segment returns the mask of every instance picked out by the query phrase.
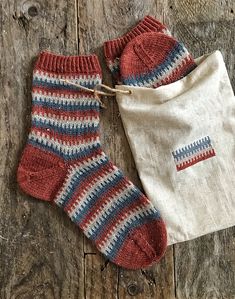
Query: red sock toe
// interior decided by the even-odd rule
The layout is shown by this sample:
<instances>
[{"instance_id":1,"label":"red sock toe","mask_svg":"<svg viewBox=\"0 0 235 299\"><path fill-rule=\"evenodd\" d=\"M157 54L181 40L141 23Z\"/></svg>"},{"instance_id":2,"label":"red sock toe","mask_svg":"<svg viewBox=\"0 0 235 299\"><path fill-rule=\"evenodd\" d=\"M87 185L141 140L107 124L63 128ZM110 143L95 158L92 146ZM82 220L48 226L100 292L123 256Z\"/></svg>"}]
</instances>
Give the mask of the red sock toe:
<instances>
[{"instance_id":1,"label":"red sock toe","mask_svg":"<svg viewBox=\"0 0 235 299\"><path fill-rule=\"evenodd\" d=\"M129 238L124 242L117 255L114 261L117 264L125 268L130 269L136 269L145 268L160 260L164 254L166 249L167 243L167 235L165 226L164 222L160 219L161 220L154 220L145 224L137 228L130 232Z\"/></svg>"}]
</instances>

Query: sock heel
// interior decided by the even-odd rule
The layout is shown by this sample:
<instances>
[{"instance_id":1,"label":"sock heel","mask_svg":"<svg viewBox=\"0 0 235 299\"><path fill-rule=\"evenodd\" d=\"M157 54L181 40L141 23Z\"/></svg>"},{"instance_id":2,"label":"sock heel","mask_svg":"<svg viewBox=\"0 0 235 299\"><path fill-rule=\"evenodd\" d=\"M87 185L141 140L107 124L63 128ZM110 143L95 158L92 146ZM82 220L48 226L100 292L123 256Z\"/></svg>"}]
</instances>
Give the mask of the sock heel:
<instances>
[{"instance_id":1,"label":"sock heel","mask_svg":"<svg viewBox=\"0 0 235 299\"><path fill-rule=\"evenodd\" d=\"M18 168L17 175L17 180L22 190L28 194L32 196L42 200L49 201L53 200L55 194L62 184L66 173L66 167L64 162L59 158L53 154L47 153L42 150L28 144L25 148Z\"/></svg>"}]
</instances>

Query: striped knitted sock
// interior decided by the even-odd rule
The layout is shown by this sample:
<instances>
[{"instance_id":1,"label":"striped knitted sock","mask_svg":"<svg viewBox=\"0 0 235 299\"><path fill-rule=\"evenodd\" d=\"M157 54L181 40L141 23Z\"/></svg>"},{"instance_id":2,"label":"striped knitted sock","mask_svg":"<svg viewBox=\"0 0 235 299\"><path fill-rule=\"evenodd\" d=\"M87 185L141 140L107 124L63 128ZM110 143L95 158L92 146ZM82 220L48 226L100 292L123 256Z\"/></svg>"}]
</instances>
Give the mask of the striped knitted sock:
<instances>
[{"instance_id":1,"label":"striped knitted sock","mask_svg":"<svg viewBox=\"0 0 235 299\"><path fill-rule=\"evenodd\" d=\"M141 20L134 28L124 35L119 38L112 40L106 41L104 44L104 53L108 67L117 83L121 83L120 73L119 66L119 60L124 49L128 42L129 42L134 38L142 33L155 31L156 32L162 32L166 34L170 34L166 26L161 23L154 18L150 16L147 16Z\"/></svg>"},{"instance_id":2,"label":"striped knitted sock","mask_svg":"<svg viewBox=\"0 0 235 299\"><path fill-rule=\"evenodd\" d=\"M126 85L151 87L155 88L161 85L169 84L178 80L190 73L196 66L196 64L194 60L183 44L171 37L162 33L156 32L147 32L149 33L144 33L132 39L126 46L122 53L120 60L120 69L121 81Z\"/></svg>"},{"instance_id":3,"label":"striped knitted sock","mask_svg":"<svg viewBox=\"0 0 235 299\"><path fill-rule=\"evenodd\" d=\"M101 70L96 55L67 57L46 52L42 52L37 61L33 76L33 86L32 125L27 144L23 153L18 170L18 182L22 189L27 193L42 200L51 201L63 209L69 216L96 245L99 250L111 261L125 268L136 269L148 266L160 259L166 250L166 232L164 223L158 212L149 201L123 174L118 168L111 163L101 148L99 134L99 102L92 93L85 92L65 83L60 79L66 79L78 84L92 88L101 81Z\"/></svg>"}]
</instances>

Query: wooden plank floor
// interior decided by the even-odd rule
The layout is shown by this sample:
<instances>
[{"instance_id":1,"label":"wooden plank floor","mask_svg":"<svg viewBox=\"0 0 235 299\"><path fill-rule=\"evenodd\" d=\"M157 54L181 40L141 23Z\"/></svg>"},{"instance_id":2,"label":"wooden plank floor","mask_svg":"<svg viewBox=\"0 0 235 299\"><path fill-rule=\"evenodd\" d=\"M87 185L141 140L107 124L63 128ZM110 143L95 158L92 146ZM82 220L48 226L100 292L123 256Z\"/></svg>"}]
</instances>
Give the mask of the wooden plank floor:
<instances>
[{"instance_id":1,"label":"wooden plank floor","mask_svg":"<svg viewBox=\"0 0 235 299\"><path fill-rule=\"evenodd\" d=\"M232 83L235 88L235 51L234 47L235 33L235 0L158 0L132 0L128 1L118 0L1 0L0 9L0 66L1 70L0 103L0 285L0 299L103 299L128 298L149 299L235 299L235 227L199 238L193 241L169 247L165 257L160 264L143 271L126 271L106 262L103 258L62 211L21 193L16 184L16 169L22 149L25 143L30 125L32 65L39 50L48 49L63 54L86 54L94 52L98 54L103 68L104 83L112 85L111 77L105 65L102 48L103 42L124 33L133 26L147 13L166 23L176 37L184 42L195 57L219 48L223 53ZM115 100L106 99L107 110L102 110L101 121L102 140L105 151L112 159L136 184L140 185L131 153L123 129Z\"/></svg>"}]
</instances>

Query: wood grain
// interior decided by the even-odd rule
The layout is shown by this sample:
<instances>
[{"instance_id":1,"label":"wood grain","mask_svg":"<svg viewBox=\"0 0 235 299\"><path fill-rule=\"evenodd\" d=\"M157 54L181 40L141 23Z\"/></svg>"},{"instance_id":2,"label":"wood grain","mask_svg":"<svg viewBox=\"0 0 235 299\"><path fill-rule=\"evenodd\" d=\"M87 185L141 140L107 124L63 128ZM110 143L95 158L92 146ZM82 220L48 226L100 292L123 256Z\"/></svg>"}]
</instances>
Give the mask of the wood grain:
<instances>
[{"instance_id":1,"label":"wood grain","mask_svg":"<svg viewBox=\"0 0 235 299\"><path fill-rule=\"evenodd\" d=\"M152 0L140 1L104 0L100 1L90 0L22 0L16 1L2 0L0 8L0 56L0 83L0 149L1 153L0 166L0 299L29 299L33 298L58 299L100 299L148 298L159 299L235 299L235 229L231 228L188 242L169 247L165 257L160 263L147 270L133 271L123 270L108 262L104 258L60 210L21 193L16 184L15 174L22 149L26 141L30 123L31 97L30 93L33 63L37 54L44 49L68 55L95 53L99 56L103 71L104 83L111 85L112 80L104 61L102 45L105 40L117 37L124 33L137 23L143 16L149 14L154 16L165 23L176 37L184 42L195 57L220 48L223 54L234 89L235 77L234 73L235 55L234 43L235 35L235 3L231 0L204 1L200 0ZM124 133L116 102L112 99L105 98L107 109L102 110L101 119L101 140L106 153L140 188L141 186L128 143Z\"/></svg>"},{"instance_id":2,"label":"wood grain","mask_svg":"<svg viewBox=\"0 0 235 299\"><path fill-rule=\"evenodd\" d=\"M3 0L1 4L1 76L0 147L1 151L0 168L0 192L1 196L0 203L0 249L1 253L0 262L0 299L16 298L20 299L43 298L83 298L84 292L84 269L83 246L83 237L78 230L61 211L21 193L18 189L15 176L17 166L22 149L25 143L30 123L31 97L31 81L33 62L41 49L48 49L65 54L76 54L78 49L76 32L74 28L76 13L74 6L74 1L9 1Z\"/></svg>"}]
</instances>

